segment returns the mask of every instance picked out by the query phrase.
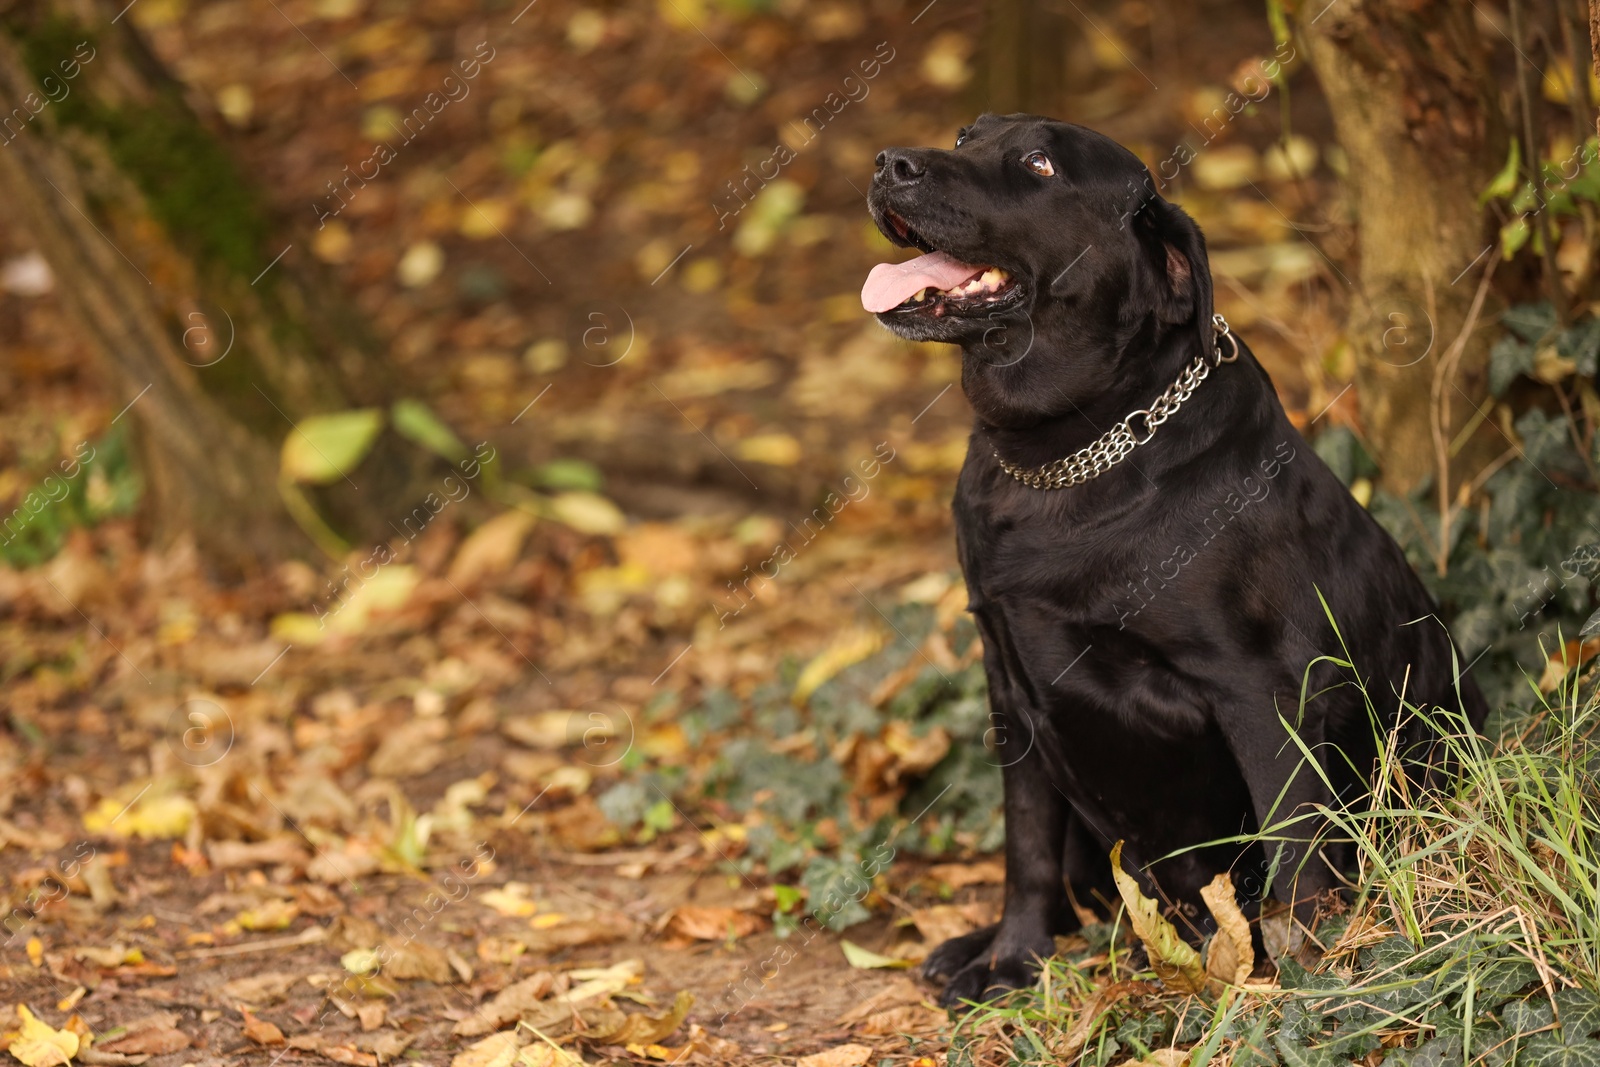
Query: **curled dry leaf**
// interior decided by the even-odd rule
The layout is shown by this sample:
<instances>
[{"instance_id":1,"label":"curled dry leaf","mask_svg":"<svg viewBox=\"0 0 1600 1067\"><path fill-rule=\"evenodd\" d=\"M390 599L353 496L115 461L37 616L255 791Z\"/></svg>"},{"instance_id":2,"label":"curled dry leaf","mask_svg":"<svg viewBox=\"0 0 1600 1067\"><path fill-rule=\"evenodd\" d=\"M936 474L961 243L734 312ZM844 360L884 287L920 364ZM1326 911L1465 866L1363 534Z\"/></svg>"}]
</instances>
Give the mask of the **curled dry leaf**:
<instances>
[{"instance_id":1,"label":"curled dry leaf","mask_svg":"<svg viewBox=\"0 0 1600 1067\"><path fill-rule=\"evenodd\" d=\"M1254 967L1254 951L1249 923L1238 907L1235 891L1228 873L1222 872L1201 890L1202 897L1217 923L1218 929L1210 944L1205 961L1207 974L1215 980L1239 986L1249 977Z\"/></svg>"},{"instance_id":2,"label":"curled dry leaf","mask_svg":"<svg viewBox=\"0 0 1600 1067\"><path fill-rule=\"evenodd\" d=\"M811 1055L800 1057L797 1061L797 1067L862 1067L872 1055L874 1049L865 1045L852 1043L837 1046Z\"/></svg>"},{"instance_id":3,"label":"curled dry leaf","mask_svg":"<svg viewBox=\"0 0 1600 1067\"><path fill-rule=\"evenodd\" d=\"M1114 880L1126 906L1133 929L1145 946L1153 968L1163 982L1181 991L1195 993L1204 990L1205 974L1198 952L1180 937L1176 929L1162 916L1159 903L1143 894L1134 878L1125 871L1121 863L1122 841L1117 841L1110 854Z\"/></svg>"},{"instance_id":4,"label":"curled dry leaf","mask_svg":"<svg viewBox=\"0 0 1600 1067\"><path fill-rule=\"evenodd\" d=\"M627 1015L618 1023L591 1029L583 1035L586 1039L603 1044L618 1045L651 1045L658 1044L678 1029L694 1002L694 996L686 990L680 990L671 1008L661 1014L636 1013Z\"/></svg>"}]
</instances>

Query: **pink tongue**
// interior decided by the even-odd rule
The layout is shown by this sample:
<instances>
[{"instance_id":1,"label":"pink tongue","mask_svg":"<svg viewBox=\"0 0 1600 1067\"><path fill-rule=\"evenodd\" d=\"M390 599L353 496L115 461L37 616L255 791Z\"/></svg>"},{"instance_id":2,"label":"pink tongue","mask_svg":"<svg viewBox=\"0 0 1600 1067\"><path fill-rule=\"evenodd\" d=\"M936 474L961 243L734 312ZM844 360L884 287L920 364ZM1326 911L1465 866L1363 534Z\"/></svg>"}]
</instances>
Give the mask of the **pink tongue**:
<instances>
[{"instance_id":1,"label":"pink tongue","mask_svg":"<svg viewBox=\"0 0 1600 1067\"><path fill-rule=\"evenodd\" d=\"M901 304L925 287L943 290L962 284L982 272L986 268L963 263L942 252L932 252L898 264L883 263L873 267L864 285L861 296L863 307L870 312L885 312Z\"/></svg>"}]
</instances>

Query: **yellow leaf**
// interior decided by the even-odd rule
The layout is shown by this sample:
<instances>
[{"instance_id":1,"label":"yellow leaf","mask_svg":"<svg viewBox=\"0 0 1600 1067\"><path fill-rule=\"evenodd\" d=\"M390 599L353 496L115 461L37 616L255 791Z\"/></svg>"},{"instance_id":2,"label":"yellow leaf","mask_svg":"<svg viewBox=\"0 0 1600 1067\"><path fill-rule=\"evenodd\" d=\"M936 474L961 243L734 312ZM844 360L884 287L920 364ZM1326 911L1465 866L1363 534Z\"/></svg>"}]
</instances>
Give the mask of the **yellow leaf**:
<instances>
[{"instance_id":1,"label":"yellow leaf","mask_svg":"<svg viewBox=\"0 0 1600 1067\"><path fill-rule=\"evenodd\" d=\"M300 907L292 901L284 900L269 900L256 907L242 911L236 916L235 921L245 930L256 932L280 930L287 928L300 914Z\"/></svg>"},{"instance_id":2,"label":"yellow leaf","mask_svg":"<svg viewBox=\"0 0 1600 1067\"><path fill-rule=\"evenodd\" d=\"M131 805L111 797L104 798L97 807L85 814L84 825L88 832L138 837L147 840L181 838L186 834L197 813L194 801L180 795L152 796L144 795L134 801Z\"/></svg>"},{"instance_id":3,"label":"yellow leaf","mask_svg":"<svg viewBox=\"0 0 1600 1067\"><path fill-rule=\"evenodd\" d=\"M848 631L805 666L797 679L791 700L797 705L805 705L816 689L846 668L871 656L882 647L882 634L867 630Z\"/></svg>"},{"instance_id":4,"label":"yellow leaf","mask_svg":"<svg viewBox=\"0 0 1600 1067\"><path fill-rule=\"evenodd\" d=\"M1253 943L1248 921L1238 907L1235 891L1228 873L1222 872L1201 890L1202 897L1217 923L1218 931L1212 940L1205 959L1207 973L1216 980L1239 986L1250 976L1254 965Z\"/></svg>"},{"instance_id":5,"label":"yellow leaf","mask_svg":"<svg viewBox=\"0 0 1600 1067\"><path fill-rule=\"evenodd\" d=\"M275 615L270 623L269 632L272 637L299 646L307 646L316 644L322 640L325 635L323 624L318 616L303 612L288 612Z\"/></svg>"},{"instance_id":6,"label":"yellow leaf","mask_svg":"<svg viewBox=\"0 0 1600 1067\"><path fill-rule=\"evenodd\" d=\"M851 967L862 969L906 969L912 965L912 961L890 957L873 952L846 939L841 939L841 948L847 961Z\"/></svg>"},{"instance_id":7,"label":"yellow leaf","mask_svg":"<svg viewBox=\"0 0 1600 1067\"><path fill-rule=\"evenodd\" d=\"M594 535L611 535L621 532L627 523L624 514L609 499L592 492L576 490L557 494L551 498L549 505L552 518L583 533Z\"/></svg>"},{"instance_id":8,"label":"yellow leaf","mask_svg":"<svg viewBox=\"0 0 1600 1067\"><path fill-rule=\"evenodd\" d=\"M356 634L365 629L371 616L376 612L393 611L403 606L420 580L419 571L412 565L390 564L379 569L356 588L350 589L355 583L346 581L341 588L342 599L335 599L328 605L327 628L335 633Z\"/></svg>"},{"instance_id":9,"label":"yellow leaf","mask_svg":"<svg viewBox=\"0 0 1600 1067\"><path fill-rule=\"evenodd\" d=\"M297 424L284 440L280 462L283 475L293 481L325 485L346 476L365 457L383 426L384 413L377 409L359 409L308 416Z\"/></svg>"},{"instance_id":10,"label":"yellow leaf","mask_svg":"<svg viewBox=\"0 0 1600 1067\"><path fill-rule=\"evenodd\" d=\"M802 448L797 439L787 433L772 433L749 436L738 442L736 452L740 458L773 466L793 466L801 458Z\"/></svg>"},{"instance_id":11,"label":"yellow leaf","mask_svg":"<svg viewBox=\"0 0 1600 1067\"><path fill-rule=\"evenodd\" d=\"M481 902L503 916L512 917L524 917L533 915L537 910L537 904L528 897L528 885L512 882L501 888L490 889L480 895Z\"/></svg>"},{"instance_id":12,"label":"yellow leaf","mask_svg":"<svg viewBox=\"0 0 1600 1067\"><path fill-rule=\"evenodd\" d=\"M349 951L342 955L340 961L342 966L352 974L374 974L380 969L383 958L382 954L377 948L357 948Z\"/></svg>"},{"instance_id":13,"label":"yellow leaf","mask_svg":"<svg viewBox=\"0 0 1600 1067\"><path fill-rule=\"evenodd\" d=\"M1198 952L1180 937L1175 928L1162 916L1159 903L1143 894L1136 880L1124 870L1121 861L1122 840L1111 849L1110 857L1115 881L1127 909L1131 925L1145 946L1153 969L1163 982L1183 992L1196 993L1205 989L1205 975Z\"/></svg>"},{"instance_id":14,"label":"yellow leaf","mask_svg":"<svg viewBox=\"0 0 1600 1067\"><path fill-rule=\"evenodd\" d=\"M28 1067L56 1067L67 1064L79 1053L80 1041L78 1035L66 1030L57 1030L36 1018L26 1006L19 1004L15 1010L23 1022L19 1036L12 1040L9 1050L14 1057Z\"/></svg>"}]
</instances>

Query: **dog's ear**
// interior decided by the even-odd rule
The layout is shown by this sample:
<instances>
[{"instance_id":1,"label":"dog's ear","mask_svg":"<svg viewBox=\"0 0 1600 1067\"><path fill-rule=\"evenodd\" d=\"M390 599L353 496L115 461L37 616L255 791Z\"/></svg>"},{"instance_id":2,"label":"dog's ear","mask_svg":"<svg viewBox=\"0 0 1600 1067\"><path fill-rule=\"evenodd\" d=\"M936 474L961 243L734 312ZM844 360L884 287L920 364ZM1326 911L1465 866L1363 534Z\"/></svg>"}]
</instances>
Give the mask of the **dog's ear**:
<instances>
[{"instance_id":1,"label":"dog's ear","mask_svg":"<svg viewBox=\"0 0 1600 1067\"><path fill-rule=\"evenodd\" d=\"M1180 208L1158 197L1153 197L1138 215L1144 232L1140 235L1160 266L1164 284L1156 286L1155 309L1159 318L1174 325L1193 321L1203 352L1209 352L1214 344L1212 323L1213 307L1212 283L1204 237L1195 221Z\"/></svg>"}]
</instances>

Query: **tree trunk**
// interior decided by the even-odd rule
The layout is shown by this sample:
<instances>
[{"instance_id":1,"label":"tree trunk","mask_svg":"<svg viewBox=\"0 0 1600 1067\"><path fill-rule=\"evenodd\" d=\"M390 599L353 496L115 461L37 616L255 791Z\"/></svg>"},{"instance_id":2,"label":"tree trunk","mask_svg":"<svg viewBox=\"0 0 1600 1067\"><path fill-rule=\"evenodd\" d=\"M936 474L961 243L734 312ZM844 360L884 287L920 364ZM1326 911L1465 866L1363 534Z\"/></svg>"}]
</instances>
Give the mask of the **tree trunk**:
<instances>
[{"instance_id":1,"label":"tree trunk","mask_svg":"<svg viewBox=\"0 0 1600 1067\"><path fill-rule=\"evenodd\" d=\"M1478 195L1505 156L1506 142L1498 98L1470 6L1441 0L1338 0L1311 0L1298 8L1299 29L1331 110L1339 140L1347 154L1358 227L1360 263L1348 319L1362 419L1388 489L1407 492L1435 472L1438 438L1451 442L1486 397L1487 337L1481 328L1464 338L1458 367L1441 391L1449 407L1448 423L1436 437L1432 423L1431 394L1435 369L1466 328L1490 241ZM1476 320L1479 328L1493 317L1487 311Z\"/></svg>"},{"instance_id":2,"label":"tree trunk","mask_svg":"<svg viewBox=\"0 0 1600 1067\"><path fill-rule=\"evenodd\" d=\"M69 313L82 328L133 425L145 488L141 516L157 544L191 533L207 561L224 573L239 574L308 549L310 543L286 511L278 487L279 449L293 425L309 414L390 403L395 392L387 364L363 329L323 296L327 285L304 275L306 258L292 253L267 269L291 238L273 239L270 218L222 145L186 104L181 87L163 71L127 23L98 0L53 0L49 3L0 3L0 104L13 110L0 114L0 191L52 266ZM377 537L386 517L402 512L429 460L386 430L374 453L346 483L314 493L319 510L350 536Z\"/></svg>"},{"instance_id":3,"label":"tree trunk","mask_svg":"<svg viewBox=\"0 0 1600 1067\"><path fill-rule=\"evenodd\" d=\"M1023 111L1052 115L1061 110L1073 27L1064 13L1031 0L992 0L986 10L981 76L977 80L977 108L1002 114Z\"/></svg>"}]
</instances>

